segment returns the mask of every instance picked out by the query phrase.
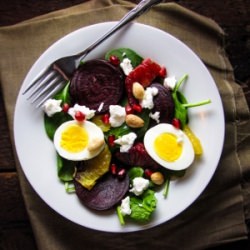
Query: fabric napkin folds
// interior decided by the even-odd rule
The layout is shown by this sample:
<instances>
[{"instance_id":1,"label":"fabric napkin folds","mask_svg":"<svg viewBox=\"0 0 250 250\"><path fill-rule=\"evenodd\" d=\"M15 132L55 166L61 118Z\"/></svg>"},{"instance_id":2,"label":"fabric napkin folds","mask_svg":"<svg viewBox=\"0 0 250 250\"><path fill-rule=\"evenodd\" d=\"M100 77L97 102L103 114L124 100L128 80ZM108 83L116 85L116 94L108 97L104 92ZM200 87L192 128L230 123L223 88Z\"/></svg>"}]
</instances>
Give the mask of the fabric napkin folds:
<instances>
[{"instance_id":1,"label":"fabric napkin folds","mask_svg":"<svg viewBox=\"0 0 250 250\"><path fill-rule=\"evenodd\" d=\"M96 231L76 225L64 218L48 207L34 191L26 179L19 164L17 158L16 163L23 195L35 236L38 248L43 250L100 249L162 249L202 249L247 238L247 230L244 219L249 219L250 199L250 186L248 177L250 172L250 150L249 111L241 87L234 82L233 70L226 56L223 43L225 38L223 30L212 20L197 14L174 3L164 3L154 7L147 13L135 21L156 27L173 35L188 45L204 62L214 79L220 92L225 113L225 121L226 125L225 142L221 160L214 176L202 195L187 209L175 218L163 224L148 230L131 233L108 233ZM0 79L11 133L12 133L14 108L17 95L25 76L32 65L45 49L65 35L79 28L92 24L107 21L119 20L134 5L128 1L116 0L93 0L76 6L44 15L12 26L0 28Z\"/></svg>"}]
</instances>

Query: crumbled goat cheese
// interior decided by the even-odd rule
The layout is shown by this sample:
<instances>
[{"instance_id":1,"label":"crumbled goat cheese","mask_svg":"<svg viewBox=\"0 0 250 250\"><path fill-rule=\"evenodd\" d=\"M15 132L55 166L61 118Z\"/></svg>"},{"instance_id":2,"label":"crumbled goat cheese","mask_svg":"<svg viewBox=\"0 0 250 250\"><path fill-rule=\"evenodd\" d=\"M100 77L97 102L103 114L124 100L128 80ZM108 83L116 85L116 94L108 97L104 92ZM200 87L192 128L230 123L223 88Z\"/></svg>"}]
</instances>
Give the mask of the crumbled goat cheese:
<instances>
[{"instance_id":1,"label":"crumbled goat cheese","mask_svg":"<svg viewBox=\"0 0 250 250\"><path fill-rule=\"evenodd\" d=\"M140 103L140 105L144 108L153 109L154 105L153 99L158 93L158 89L155 87L149 87L147 88L146 88L143 99L142 100Z\"/></svg>"},{"instance_id":2,"label":"crumbled goat cheese","mask_svg":"<svg viewBox=\"0 0 250 250\"><path fill-rule=\"evenodd\" d=\"M137 137L137 135L133 132L131 132L119 138L114 141L115 143L121 146L120 148L120 152L128 152L131 147L132 147L134 142Z\"/></svg>"},{"instance_id":3,"label":"crumbled goat cheese","mask_svg":"<svg viewBox=\"0 0 250 250\"><path fill-rule=\"evenodd\" d=\"M110 105L109 108L110 117L109 120L111 127L118 127L122 125L125 122L126 112L124 107L117 105Z\"/></svg>"},{"instance_id":4,"label":"crumbled goat cheese","mask_svg":"<svg viewBox=\"0 0 250 250\"><path fill-rule=\"evenodd\" d=\"M183 139L184 135L183 131L179 130L178 129L177 136L177 143L179 144L180 143L181 144L183 142L184 138Z\"/></svg>"},{"instance_id":5,"label":"crumbled goat cheese","mask_svg":"<svg viewBox=\"0 0 250 250\"><path fill-rule=\"evenodd\" d=\"M55 113L60 112L62 111L61 104L62 100L50 99L48 99L43 105L43 109L46 114L48 115L46 116L52 117Z\"/></svg>"},{"instance_id":6,"label":"crumbled goat cheese","mask_svg":"<svg viewBox=\"0 0 250 250\"><path fill-rule=\"evenodd\" d=\"M131 63L131 60L127 58L124 58L122 62L120 63L120 67L121 67L125 75L129 75L129 74L133 69L133 67Z\"/></svg>"},{"instance_id":7,"label":"crumbled goat cheese","mask_svg":"<svg viewBox=\"0 0 250 250\"><path fill-rule=\"evenodd\" d=\"M149 186L149 180L142 177L137 177L135 178L134 178L132 183L133 185L132 189L130 189L130 192L132 192L137 196L141 195Z\"/></svg>"},{"instance_id":8,"label":"crumbled goat cheese","mask_svg":"<svg viewBox=\"0 0 250 250\"><path fill-rule=\"evenodd\" d=\"M121 205L120 209L123 216L128 215L132 214L131 213L130 202L130 197L128 196L121 201Z\"/></svg>"},{"instance_id":9,"label":"crumbled goat cheese","mask_svg":"<svg viewBox=\"0 0 250 250\"><path fill-rule=\"evenodd\" d=\"M95 110L92 110L85 106L82 106L78 104L75 104L73 107L69 108L68 113L70 115L75 119L75 113L79 111L84 114L86 119L88 120L95 116Z\"/></svg>"},{"instance_id":10,"label":"crumbled goat cheese","mask_svg":"<svg viewBox=\"0 0 250 250\"><path fill-rule=\"evenodd\" d=\"M103 108L104 104L104 103L103 101L99 106L97 110L98 110L99 113Z\"/></svg>"},{"instance_id":11,"label":"crumbled goat cheese","mask_svg":"<svg viewBox=\"0 0 250 250\"><path fill-rule=\"evenodd\" d=\"M158 123L160 123L160 113L161 112L157 111L154 113L151 112L149 115L149 117L156 121Z\"/></svg>"},{"instance_id":12,"label":"crumbled goat cheese","mask_svg":"<svg viewBox=\"0 0 250 250\"><path fill-rule=\"evenodd\" d=\"M172 77L167 77L165 78L163 83L164 87L168 88L167 87L173 90L175 88L177 81L175 76L170 76Z\"/></svg>"}]
</instances>

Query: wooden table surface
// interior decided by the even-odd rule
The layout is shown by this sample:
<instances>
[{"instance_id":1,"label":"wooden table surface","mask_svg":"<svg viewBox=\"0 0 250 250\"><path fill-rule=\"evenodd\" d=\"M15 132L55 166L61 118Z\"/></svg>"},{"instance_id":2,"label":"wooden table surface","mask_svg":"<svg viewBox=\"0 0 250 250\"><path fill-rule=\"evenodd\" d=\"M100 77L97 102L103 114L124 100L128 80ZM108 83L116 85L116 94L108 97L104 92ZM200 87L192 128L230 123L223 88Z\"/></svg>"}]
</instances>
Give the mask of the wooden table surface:
<instances>
[{"instance_id":1,"label":"wooden table surface","mask_svg":"<svg viewBox=\"0 0 250 250\"><path fill-rule=\"evenodd\" d=\"M0 195L0 249L32 250L36 248L31 227L30 226L28 217L26 213L19 185L18 177L16 171L12 148L6 116L2 93L0 88L0 186L1 190ZM185 7L198 13L213 19L223 28L227 35L226 40L226 51L234 70L236 82L241 85L245 93L249 107L250 105L250 9L250 0L212 0L208 1L200 0L181 0L176 2ZM51 0L47 1L41 0L12 0L6 1L0 0L0 26L12 25L21 21L46 13L78 4L84 2L83 0ZM250 249L249 241L239 241L219 249ZM246 221L249 229L250 222Z\"/></svg>"}]
</instances>

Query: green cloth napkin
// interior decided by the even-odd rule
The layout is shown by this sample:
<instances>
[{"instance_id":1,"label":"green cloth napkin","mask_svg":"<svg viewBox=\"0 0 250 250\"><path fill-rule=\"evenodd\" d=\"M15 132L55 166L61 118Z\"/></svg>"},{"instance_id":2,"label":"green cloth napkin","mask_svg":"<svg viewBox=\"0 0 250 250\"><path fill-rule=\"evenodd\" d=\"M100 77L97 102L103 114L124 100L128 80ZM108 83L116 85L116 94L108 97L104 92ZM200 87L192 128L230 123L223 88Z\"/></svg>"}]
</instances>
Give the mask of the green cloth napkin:
<instances>
[{"instance_id":1,"label":"green cloth napkin","mask_svg":"<svg viewBox=\"0 0 250 250\"><path fill-rule=\"evenodd\" d=\"M204 192L189 208L172 220L154 228L134 233L118 234L108 233L91 230L75 224L62 217L47 206L33 190L24 175L17 159L16 163L23 195L36 239L38 248L43 250L112 249L203 249L247 238L247 230L244 219L249 219L250 184L247 178L250 172L250 150L249 111L241 88L234 82L233 71L223 49L225 36L223 31L213 20L206 18L173 3L163 3L155 7L136 21L147 24L168 32L175 36L185 43L198 54L209 70L217 85L222 99L225 113L226 130L224 150L217 170L213 178ZM32 65L45 49L60 38L74 30L88 25L105 21L119 20L134 5L128 1L116 0L93 0L70 8L55 12L14 25L0 29L0 78L10 129L12 134L14 106L19 89L25 76ZM217 128L212 128L209 132L213 132Z\"/></svg>"}]
</instances>

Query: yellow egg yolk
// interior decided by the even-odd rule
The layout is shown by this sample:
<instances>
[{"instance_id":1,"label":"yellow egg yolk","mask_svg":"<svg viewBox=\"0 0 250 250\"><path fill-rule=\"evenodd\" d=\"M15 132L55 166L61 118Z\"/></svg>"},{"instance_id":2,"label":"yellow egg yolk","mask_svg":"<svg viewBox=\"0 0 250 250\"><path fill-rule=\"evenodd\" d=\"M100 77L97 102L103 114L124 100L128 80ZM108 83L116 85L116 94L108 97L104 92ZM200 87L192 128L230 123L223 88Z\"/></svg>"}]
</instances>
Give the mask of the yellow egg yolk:
<instances>
[{"instance_id":1,"label":"yellow egg yolk","mask_svg":"<svg viewBox=\"0 0 250 250\"><path fill-rule=\"evenodd\" d=\"M87 146L89 139L89 137L87 131L82 127L76 124L74 124L69 126L62 132L60 144L63 149L69 152L73 153L77 153L81 151Z\"/></svg>"},{"instance_id":2,"label":"yellow egg yolk","mask_svg":"<svg viewBox=\"0 0 250 250\"><path fill-rule=\"evenodd\" d=\"M158 156L162 159L169 162L173 162L179 158L182 152L182 143L178 142L177 138L174 134L168 133L163 133L156 137L156 138L154 142L154 149Z\"/></svg>"}]
</instances>

